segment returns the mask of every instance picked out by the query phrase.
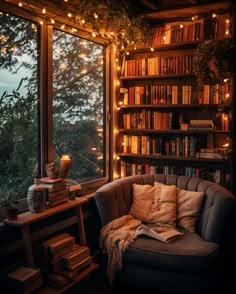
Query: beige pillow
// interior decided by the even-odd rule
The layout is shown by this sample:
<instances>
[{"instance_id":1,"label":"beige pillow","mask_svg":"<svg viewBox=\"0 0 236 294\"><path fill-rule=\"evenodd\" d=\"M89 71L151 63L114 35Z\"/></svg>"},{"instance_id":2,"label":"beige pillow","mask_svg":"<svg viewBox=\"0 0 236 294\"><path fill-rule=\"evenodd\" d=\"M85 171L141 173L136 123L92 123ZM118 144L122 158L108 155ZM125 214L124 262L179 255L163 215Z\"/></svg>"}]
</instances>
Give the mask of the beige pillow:
<instances>
[{"instance_id":1,"label":"beige pillow","mask_svg":"<svg viewBox=\"0 0 236 294\"><path fill-rule=\"evenodd\" d=\"M196 226L200 212L202 203L205 195L204 192L190 191L182 189L177 188L177 206L176 225L185 229L190 232L195 232L196 228ZM158 182L154 182L154 186L169 186Z\"/></svg>"},{"instance_id":2,"label":"beige pillow","mask_svg":"<svg viewBox=\"0 0 236 294\"><path fill-rule=\"evenodd\" d=\"M145 185L133 184L133 200L129 214L130 213L134 217L141 220L142 222L149 223L157 223L157 222L170 224L175 225L176 219L176 195L177 193L176 186L159 185L157 186Z\"/></svg>"},{"instance_id":3,"label":"beige pillow","mask_svg":"<svg viewBox=\"0 0 236 294\"><path fill-rule=\"evenodd\" d=\"M203 200L205 195L204 192L190 191L189 191L182 189L177 188L177 226L184 228L190 232L195 232L196 228L196 226L200 212Z\"/></svg>"}]
</instances>

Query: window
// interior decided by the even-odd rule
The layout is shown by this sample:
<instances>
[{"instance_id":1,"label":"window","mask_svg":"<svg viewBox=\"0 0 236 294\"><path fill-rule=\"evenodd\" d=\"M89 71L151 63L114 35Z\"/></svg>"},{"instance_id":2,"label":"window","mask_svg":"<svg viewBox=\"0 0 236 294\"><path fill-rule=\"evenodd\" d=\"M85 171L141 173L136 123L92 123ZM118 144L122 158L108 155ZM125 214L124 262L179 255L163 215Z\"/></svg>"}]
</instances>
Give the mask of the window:
<instances>
[{"instance_id":1,"label":"window","mask_svg":"<svg viewBox=\"0 0 236 294\"><path fill-rule=\"evenodd\" d=\"M53 32L53 123L54 143L53 141L55 159L58 163L61 154L69 154L72 160L69 177L77 182L82 183L98 179L105 176L105 169L104 126L103 116L104 110L104 47L92 41L89 41L74 35L55 29Z\"/></svg>"},{"instance_id":2,"label":"window","mask_svg":"<svg viewBox=\"0 0 236 294\"><path fill-rule=\"evenodd\" d=\"M22 198L26 196L26 192L28 188L33 182L33 173L37 174L38 151L39 147L38 134L38 73L39 69L38 64L38 25L31 21L4 12L0 12L0 197L4 196L8 193L12 191L16 193L18 198Z\"/></svg>"},{"instance_id":3,"label":"window","mask_svg":"<svg viewBox=\"0 0 236 294\"><path fill-rule=\"evenodd\" d=\"M59 158L64 154L70 154L72 162L68 177L71 181L80 183L83 187L83 193L93 191L108 179L108 159L110 144L107 138L108 134L106 120L109 104L105 98L110 90L106 82L106 76L110 69L109 59L110 53L108 46L86 39L85 35L90 39L90 34L83 34L83 37L57 29L58 25L40 25L41 19L30 13L24 13L19 9L14 9L14 15L5 11L0 12L0 167L0 201L8 193L12 191L16 192L18 199L22 199L19 204L19 208L26 208L27 189L33 184L34 177L45 176L44 165L53 160L59 169ZM4 211L0 205L0 220L4 217ZM3 8L11 11L11 4Z\"/></svg>"}]
</instances>

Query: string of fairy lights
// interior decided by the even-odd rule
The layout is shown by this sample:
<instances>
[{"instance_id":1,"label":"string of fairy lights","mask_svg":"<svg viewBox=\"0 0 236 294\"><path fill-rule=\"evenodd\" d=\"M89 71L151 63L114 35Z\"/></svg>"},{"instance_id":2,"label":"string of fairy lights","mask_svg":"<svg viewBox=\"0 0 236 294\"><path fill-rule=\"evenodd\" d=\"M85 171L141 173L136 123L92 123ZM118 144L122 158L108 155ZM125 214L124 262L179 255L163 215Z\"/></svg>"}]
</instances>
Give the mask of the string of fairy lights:
<instances>
[{"instance_id":1,"label":"string of fairy lights","mask_svg":"<svg viewBox=\"0 0 236 294\"><path fill-rule=\"evenodd\" d=\"M77 33L79 28L90 33L91 39L101 38L110 43L114 42L118 48L115 58L115 66L117 73L117 79L114 83L117 88L117 93L119 93L120 83L120 76L122 61L124 59L124 55L128 55L133 51L143 47L148 51L153 52L158 49L159 45L146 45L142 41L139 45L136 41L129 39L124 28L122 32L118 31L115 31L112 25L106 24L100 29L93 30L94 23L98 24L100 16L98 12L93 10L86 12L92 14L87 17L78 13L75 15L70 8L70 0L61 0L65 5L69 4L67 8L58 14L54 14L48 5L50 1L43 0L40 5L32 6L32 2L26 0L24 1L18 1L17 4L20 8L29 10L39 23L41 25L50 25L57 26L63 30L66 30L71 33ZM210 18L217 19L218 15L223 15L225 24L224 29L224 37L231 37L231 21L229 15L223 11L218 11L218 13L214 13L210 12L206 15L195 15L188 17L170 28L163 31L161 36L157 36L162 38L163 42L160 46L164 44L168 44L166 40L167 36L169 30L174 30L178 25L180 29L184 29L185 23L195 22L202 18ZM121 176L114 170L113 178L117 178ZM114 137L116 138L119 133L118 129L114 129ZM120 157L115 153L113 160L119 161ZM119 110L122 103L118 101L117 111ZM91 23L87 23L87 19L89 19ZM106 27L106 30L103 28Z\"/></svg>"}]
</instances>

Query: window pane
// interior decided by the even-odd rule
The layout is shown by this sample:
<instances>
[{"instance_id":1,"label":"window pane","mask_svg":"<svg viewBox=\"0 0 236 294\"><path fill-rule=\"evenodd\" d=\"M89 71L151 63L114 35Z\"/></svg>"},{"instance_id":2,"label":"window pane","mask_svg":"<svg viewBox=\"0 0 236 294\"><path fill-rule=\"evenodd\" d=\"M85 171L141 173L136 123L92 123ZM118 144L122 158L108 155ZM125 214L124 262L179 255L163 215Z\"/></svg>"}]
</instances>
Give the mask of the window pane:
<instances>
[{"instance_id":1,"label":"window pane","mask_svg":"<svg viewBox=\"0 0 236 294\"><path fill-rule=\"evenodd\" d=\"M104 85L103 46L94 42L54 29L53 44L53 89L54 93L53 102L53 114L54 144L55 160L59 168L59 159L62 154L69 154L72 160L70 171L68 177L81 183L101 178L105 175L104 161L105 163L103 138L104 132L103 110L104 106Z\"/></svg>"},{"instance_id":2,"label":"window pane","mask_svg":"<svg viewBox=\"0 0 236 294\"><path fill-rule=\"evenodd\" d=\"M0 189L1 197L12 189L17 193L19 198L25 198L28 187L33 183L32 175L37 163L38 137L37 105L38 97L38 28L36 24L22 18L8 14L0 11L0 168Z\"/></svg>"}]
</instances>

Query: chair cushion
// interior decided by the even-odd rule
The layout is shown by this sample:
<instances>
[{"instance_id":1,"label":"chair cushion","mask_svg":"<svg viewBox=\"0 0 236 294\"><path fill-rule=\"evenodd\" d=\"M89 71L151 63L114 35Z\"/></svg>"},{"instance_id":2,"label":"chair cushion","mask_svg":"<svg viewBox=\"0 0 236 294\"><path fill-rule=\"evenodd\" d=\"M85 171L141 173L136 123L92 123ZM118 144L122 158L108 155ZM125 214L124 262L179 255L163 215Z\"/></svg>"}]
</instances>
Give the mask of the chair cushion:
<instances>
[{"instance_id":1,"label":"chair cushion","mask_svg":"<svg viewBox=\"0 0 236 294\"><path fill-rule=\"evenodd\" d=\"M145 223L166 223L170 224L175 225L176 219L176 186L172 185L171 186L165 185L160 185L156 186L146 185L133 184L133 201L129 212L133 217L138 219Z\"/></svg>"},{"instance_id":2,"label":"chair cushion","mask_svg":"<svg viewBox=\"0 0 236 294\"><path fill-rule=\"evenodd\" d=\"M155 268L159 269L160 267L163 271L180 272L190 272L194 273L199 272L208 271L215 267L219 248L219 244L204 241L200 236L195 233L191 233L185 230L181 230L184 232L184 236L170 243L164 243L146 236L140 236L131 244L123 255L123 263L135 264L138 266Z\"/></svg>"}]
</instances>

